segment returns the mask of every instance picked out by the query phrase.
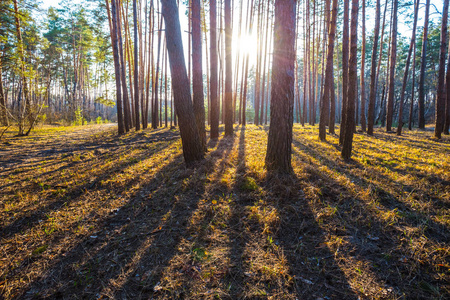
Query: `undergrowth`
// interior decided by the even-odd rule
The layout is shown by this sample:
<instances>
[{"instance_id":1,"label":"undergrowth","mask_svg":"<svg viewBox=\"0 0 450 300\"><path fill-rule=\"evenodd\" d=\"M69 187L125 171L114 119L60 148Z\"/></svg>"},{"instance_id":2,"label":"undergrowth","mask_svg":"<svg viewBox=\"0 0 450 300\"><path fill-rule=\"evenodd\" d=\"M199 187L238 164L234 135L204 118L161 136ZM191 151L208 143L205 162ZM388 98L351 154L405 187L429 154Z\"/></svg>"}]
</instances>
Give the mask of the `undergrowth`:
<instances>
[{"instance_id":1,"label":"undergrowth","mask_svg":"<svg viewBox=\"0 0 450 300\"><path fill-rule=\"evenodd\" d=\"M246 299L352 299L363 298L386 299L444 299L450 296L450 234L450 140L439 141L429 138L430 133L419 131L406 132L401 137L377 131L374 137L356 133L352 162L341 160L337 136L328 136L328 142L318 142L318 126L294 126L293 163L294 174L288 178L266 174L264 163L268 127L236 127L235 136L209 141L206 159L195 169L185 169L178 131L168 129L148 130L117 137L113 126L90 125L81 127L43 127L25 138L7 136L1 145L0 172L0 238L0 298L65 298Z\"/></svg>"}]
</instances>

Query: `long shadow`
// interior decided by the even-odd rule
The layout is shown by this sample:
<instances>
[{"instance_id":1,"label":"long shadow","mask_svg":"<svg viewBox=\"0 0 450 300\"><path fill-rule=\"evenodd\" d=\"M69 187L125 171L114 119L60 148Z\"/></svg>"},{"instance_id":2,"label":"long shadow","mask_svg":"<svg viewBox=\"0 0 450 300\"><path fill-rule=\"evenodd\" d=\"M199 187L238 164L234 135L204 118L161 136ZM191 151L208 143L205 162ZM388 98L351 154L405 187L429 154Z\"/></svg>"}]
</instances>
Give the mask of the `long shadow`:
<instances>
[{"instance_id":1,"label":"long shadow","mask_svg":"<svg viewBox=\"0 0 450 300\"><path fill-rule=\"evenodd\" d=\"M324 204L335 208L335 213L328 225L335 226L335 233L343 239L345 245L340 248L340 253L344 253L349 259L353 257L370 263L369 271L376 277L377 282L382 283L391 288L391 292L400 295L407 292L411 293L408 297L417 297L411 292L411 288L416 289L419 295L426 295L418 287L430 283L438 286L442 285L442 281L433 279L430 273L434 267L427 262L419 262L416 258L410 257L408 241L409 237L396 226L389 225L387 221L383 221L373 213L366 203L355 194L326 175L320 176L320 182L314 175L309 179L312 185L334 187L340 186L341 191L353 196L337 201L336 196L331 194L321 197ZM439 236L425 232L425 236L443 245L449 238L448 234ZM439 225L434 223L426 215L421 221L425 220L438 232ZM416 222L402 218L409 226L419 226ZM349 171L340 171L349 178L356 178ZM407 211L404 204L396 200L395 205ZM313 151L310 147L305 153ZM325 164L331 164L331 162L325 160ZM393 210L390 205L386 210ZM394 197L390 194L390 198L394 201ZM415 277L410 274L414 271ZM335 194L340 192L334 190ZM408 278L408 282L404 278Z\"/></svg>"},{"instance_id":2,"label":"long shadow","mask_svg":"<svg viewBox=\"0 0 450 300\"><path fill-rule=\"evenodd\" d=\"M183 217L174 219L168 226L176 228L178 223L183 224L182 228L179 228L175 237L172 236L168 244L163 236L155 240L141 261L141 266L145 269L150 269L157 270L151 278L147 279L144 284L138 282L132 277L121 287L122 291L115 293L116 297L124 296L124 291L140 290L139 298L145 298L152 297L160 299L189 298L193 291L192 290L193 281L190 277L192 272L200 268L195 261L191 260L188 264L183 266L182 270L177 270L182 273L181 286L177 289L173 290L169 289L163 289L159 291L151 288L158 285L159 282L163 286L168 283L163 273L170 268L171 262L177 254L183 254L186 250L179 249L182 239L190 241L195 248L200 249L207 248L205 225L212 220L207 216L195 222L192 218L194 213L198 208L197 204L188 212L185 211ZM218 143L217 148L207 156L203 166L198 169L199 175L205 174L199 178L204 178L208 175L214 175L214 181L219 181L226 169L220 166L226 165L224 162L234 146L234 137L223 137ZM184 200L190 202L194 201L197 203L199 199L208 199L217 195L223 192L222 190L206 190L207 184L207 179L195 179L199 181L196 185L198 188L189 190L190 196ZM162 248L160 256L154 254L154 247ZM212 284L205 283L207 288ZM218 162L219 166L214 168Z\"/></svg>"},{"instance_id":3,"label":"long shadow","mask_svg":"<svg viewBox=\"0 0 450 300\"><path fill-rule=\"evenodd\" d=\"M138 163L142 160L147 158L155 151L146 151L143 153L134 157L132 161L126 161L112 166L106 170L104 170L102 174L97 174L95 180L85 183L68 190L65 196L56 198L28 215L18 218L13 222L6 226L0 227L0 236L4 237L8 237L28 229L34 226L43 218L51 212L59 209L67 203L73 204L79 201L82 194L87 190L91 191L98 190L104 190L108 187L102 186L101 182L111 178L116 174ZM170 143L163 148L169 148L171 144Z\"/></svg>"},{"instance_id":4,"label":"long shadow","mask_svg":"<svg viewBox=\"0 0 450 300\"><path fill-rule=\"evenodd\" d=\"M359 176L352 174L348 169L337 166L335 162L330 160L323 154L309 146L307 146L294 139L294 145L296 148L301 150L308 155L320 158L321 163L331 169L333 169L344 175L362 189L368 188L370 185L374 185L375 192L381 201L379 202L388 210L400 209L404 214L410 216L407 218L403 218L404 222L411 226L417 227L425 222L429 227L425 234L428 238L436 241L440 243L445 243L449 238L441 233L445 232L441 224L436 223L430 216L422 212L412 208L409 204L400 201L394 196L381 187L368 182L367 180ZM355 161L353 161L352 166L353 169L357 168L363 170L363 166ZM439 205L443 207L448 207L448 204L437 201L435 201L435 205ZM403 185L403 189L414 190L412 186ZM327 177L326 175L321 177ZM421 191L425 193L427 191Z\"/></svg>"},{"instance_id":5,"label":"long shadow","mask_svg":"<svg viewBox=\"0 0 450 300\"><path fill-rule=\"evenodd\" d=\"M287 178L270 177L263 188L264 188L271 202L277 203L276 208L279 213L279 226L275 230L274 242L282 248L289 265L289 274L293 279L292 291L301 299L358 299L357 295L352 290L344 273L336 261L335 256L325 244L326 233L319 225L307 199L305 199L303 190L306 184L293 174Z\"/></svg>"},{"instance_id":6,"label":"long shadow","mask_svg":"<svg viewBox=\"0 0 450 300\"><path fill-rule=\"evenodd\" d=\"M244 194L241 188L246 170L245 135L245 128L243 125L240 129L238 148L238 155L236 165L236 170L235 181L231 190L234 195L231 205L231 215L228 221L227 228L229 228L229 232L230 249L229 258L232 266L222 281L224 286L229 286L229 294L232 299L238 299L243 298L244 289L246 280L244 273L245 268L244 263L244 250L248 239L242 219L243 215L243 207L247 202L247 195L242 195Z\"/></svg>"},{"instance_id":7,"label":"long shadow","mask_svg":"<svg viewBox=\"0 0 450 300\"><path fill-rule=\"evenodd\" d=\"M102 290L108 282L121 275L140 248L148 238L153 238L165 232L171 232L171 228L165 225L163 219L167 213L172 213L177 202L174 198L179 189L171 189L165 186L166 174L183 168L183 156L179 155L155 174L150 181L132 195L124 205L107 217L96 221L96 231L95 235L84 236L69 249L61 254L51 262L50 267L46 270L45 275L31 283L26 291L22 291L21 296L26 298L30 295L37 295L44 298L53 298L70 297L82 295L89 298ZM180 171L178 175L181 179L189 176L189 172Z\"/></svg>"},{"instance_id":8,"label":"long shadow","mask_svg":"<svg viewBox=\"0 0 450 300\"><path fill-rule=\"evenodd\" d=\"M57 256L63 257L68 249L60 249L58 246L60 242L66 239L68 233L75 234L77 230L78 225L81 224L85 226L91 225L92 228L98 227L98 223L104 224L105 217L99 215L94 211L93 211L82 219L75 222L60 233L57 231L45 239L44 247L49 247L49 250L53 252L59 253ZM39 263L43 258L39 255L34 255L29 258L27 257L22 261L20 265L8 270L4 270L5 272L3 275L7 280L26 270L30 264ZM163 180L166 169L170 169L171 164L169 166L156 174L150 184L152 189L156 190ZM124 191L128 190L139 182L140 178L135 178L125 183L123 187ZM115 198L103 200L102 204L106 206ZM88 245L93 241L84 236L84 240L86 240ZM180 155L176 161L180 164L181 158ZM133 204L131 208L135 209L138 205ZM99 185L98 189L105 189L108 187L100 187ZM80 201L80 199L75 199L76 201ZM142 194L138 195L142 198ZM69 245L73 245L72 241ZM132 202L137 204L137 201ZM126 207L126 202L123 206Z\"/></svg>"}]
</instances>

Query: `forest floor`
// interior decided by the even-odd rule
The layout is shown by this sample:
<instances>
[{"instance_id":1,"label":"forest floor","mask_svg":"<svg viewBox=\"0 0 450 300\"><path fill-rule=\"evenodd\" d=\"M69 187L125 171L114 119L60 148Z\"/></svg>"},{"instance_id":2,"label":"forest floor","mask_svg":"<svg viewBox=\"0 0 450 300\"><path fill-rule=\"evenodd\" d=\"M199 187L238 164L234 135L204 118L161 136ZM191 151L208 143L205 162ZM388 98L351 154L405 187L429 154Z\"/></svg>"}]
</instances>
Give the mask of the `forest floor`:
<instances>
[{"instance_id":1,"label":"forest floor","mask_svg":"<svg viewBox=\"0 0 450 300\"><path fill-rule=\"evenodd\" d=\"M441 299L450 299L450 139L446 135L441 142L430 138L432 132L406 131L402 137L376 130L374 138L361 133L355 134L353 160L348 163L341 160L337 136L328 136L328 142L318 142L318 126L294 126L293 159L294 177L284 178L267 176L264 167L268 127L236 127L234 136L208 142L207 158L194 169L185 169L178 131L169 129L147 130L118 137L114 125L92 125L82 127L45 127L34 132L28 137L14 137L7 133L0 144L0 299L56 299L110 299Z\"/></svg>"}]
</instances>

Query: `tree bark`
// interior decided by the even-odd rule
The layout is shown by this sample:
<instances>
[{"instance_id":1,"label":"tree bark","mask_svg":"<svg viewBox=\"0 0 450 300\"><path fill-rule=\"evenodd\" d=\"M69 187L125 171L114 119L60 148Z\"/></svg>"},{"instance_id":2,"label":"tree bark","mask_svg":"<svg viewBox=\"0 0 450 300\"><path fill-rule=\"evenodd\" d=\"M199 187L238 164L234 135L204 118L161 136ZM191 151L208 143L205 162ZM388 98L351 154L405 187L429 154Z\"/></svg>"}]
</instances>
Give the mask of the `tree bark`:
<instances>
[{"instance_id":1,"label":"tree bark","mask_svg":"<svg viewBox=\"0 0 450 300\"><path fill-rule=\"evenodd\" d=\"M7 113L6 99L3 87L3 80L2 59L0 55L0 121L2 126L7 126L9 125Z\"/></svg>"},{"instance_id":2,"label":"tree bark","mask_svg":"<svg viewBox=\"0 0 450 300\"><path fill-rule=\"evenodd\" d=\"M117 117L118 121L118 134L120 135L125 133L123 114L122 100L121 85L121 76L120 61L118 52L117 35L117 10L115 0L111 1L111 14L110 11L109 4L109 0L106 0L106 5L108 13L109 18L111 19L110 26L111 44L112 42L114 65L115 72L116 94Z\"/></svg>"},{"instance_id":3,"label":"tree bark","mask_svg":"<svg viewBox=\"0 0 450 300\"><path fill-rule=\"evenodd\" d=\"M414 18L412 35L408 53L403 79L399 109L398 120L397 135L400 136L402 132L403 122L403 112L404 100L406 92L406 87L407 83L410 64L412 52L415 46L415 40L417 24L419 4L420 0L416 0L416 3L414 13ZM413 89L411 94L415 93ZM411 102L413 98L411 95Z\"/></svg>"},{"instance_id":4,"label":"tree bark","mask_svg":"<svg viewBox=\"0 0 450 300\"><path fill-rule=\"evenodd\" d=\"M216 0L210 0L210 50L211 62L210 66L211 70L210 73L211 77L210 81L211 117L211 121L210 138L214 139L218 138L219 134L219 113L218 88L218 65L217 42L217 14L216 9L217 5Z\"/></svg>"},{"instance_id":5,"label":"tree bark","mask_svg":"<svg viewBox=\"0 0 450 300\"><path fill-rule=\"evenodd\" d=\"M326 139L326 124L330 118L330 93L332 89L333 81L333 68L334 48L336 29L337 16L338 4L337 0L333 0L332 9L332 15L331 20L329 25L328 40L327 58L325 76L324 88L323 95L321 103L320 115L319 130L319 136L320 140L325 141Z\"/></svg>"},{"instance_id":6,"label":"tree bark","mask_svg":"<svg viewBox=\"0 0 450 300\"><path fill-rule=\"evenodd\" d=\"M449 42L448 53L447 65L446 82L446 96L445 111L445 115L444 134L449 135L450 123L450 44Z\"/></svg>"},{"instance_id":7,"label":"tree bark","mask_svg":"<svg viewBox=\"0 0 450 300\"><path fill-rule=\"evenodd\" d=\"M392 21L393 19L392 27L391 48L390 61L389 80L388 99L387 103L386 120L386 131L389 132L392 130L393 116L394 106L395 84L395 69L396 65L397 45L397 24L398 0L393 0L393 10L392 15L393 13Z\"/></svg>"},{"instance_id":8,"label":"tree bark","mask_svg":"<svg viewBox=\"0 0 450 300\"><path fill-rule=\"evenodd\" d=\"M233 122L232 99L232 38L231 9L231 5L230 0L224 0L225 12L225 74L225 135L229 136L233 134Z\"/></svg>"},{"instance_id":9,"label":"tree bark","mask_svg":"<svg viewBox=\"0 0 450 300\"><path fill-rule=\"evenodd\" d=\"M444 129L445 117L445 104L446 100L445 81L445 70L446 64L445 62L447 54L446 52L447 48L447 34L448 12L449 0L444 0L441 29L440 45L439 66L438 80L437 95L437 99L435 107L435 128L434 135L436 139L441 139L441 135Z\"/></svg>"},{"instance_id":10,"label":"tree bark","mask_svg":"<svg viewBox=\"0 0 450 300\"><path fill-rule=\"evenodd\" d=\"M202 49L201 26L201 19L200 10L201 12L200 0L192 0L192 39L193 83L193 101L195 118L199 133L200 141L202 147L206 152L206 141L205 118L204 98L203 89L202 59Z\"/></svg>"},{"instance_id":11,"label":"tree bark","mask_svg":"<svg viewBox=\"0 0 450 300\"><path fill-rule=\"evenodd\" d=\"M419 100L418 104L419 112L419 128L424 130L425 126L425 83L426 61L428 34L429 14L430 0L426 0L426 6L424 23L423 34L422 50L421 57L421 68L419 76Z\"/></svg>"},{"instance_id":12,"label":"tree bark","mask_svg":"<svg viewBox=\"0 0 450 300\"><path fill-rule=\"evenodd\" d=\"M293 113L295 75L294 77L295 59L295 44L296 0L275 0L274 49L272 67L272 82L270 124L265 165L269 172L282 173L289 173L293 170L291 165Z\"/></svg>"},{"instance_id":13,"label":"tree bark","mask_svg":"<svg viewBox=\"0 0 450 300\"><path fill-rule=\"evenodd\" d=\"M137 0L133 0L133 12L134 34L134 99L135 111L134 109L135 115L135 125L136 131L140 130L139 104L139 78L138 80L139 72L139 67L138 36L138 30L137 7Z\"/></svg>"},{"instance_id":14,"label":"tree bark","mask_svg":"<svg viewBox=\"0 0 450 300\"><path fill-rule=\"evenodd\" d=\"M350 57L348 67L349 74L348 79L347 107L346 120L344 131L342 150L341 154L344 160L350 160L351 156L355 117L355 100L357 96L357 34L358 12L359 0L352 0L351 23Z\"/></svg>"},{"instance_id":15,"label":"tree bark","mask_svg":"<svg viewBox=\"0 0 450 300\"><path fill-rule=\"evenodd\" d=\"M191 166L197 161L203 159L204 153L199 138L198 128L195 121L194 109L192 103L188 77L187 74L182 42L178 8L175 0L162 0L162 12L165 22L167 48L169 55L175 106L178 117L184 157L187 166Z\"/></svg>"},{"instance_id":16,"label":"tree bark","mask_svg":"<svg viewBox=\"0 0 450 300\"><path fill-rule=\"evenodd\" d=\"M361 56L360 87L361 91L360 92L361 101L360 114L360 120L362 133L366 131L366 117L365 113L366 107L366 99L365 76L365 65L366 43L366 35L365 22L366 4L365 0L362 0L362 41Z\"/></svg>"},{"instance_id":17,"label":"tree bark","mask_svg":"<svg viewBox=\"0 0 450 300\"><path fill-rule=\"evenodd\" d=\"M343 36L342 43L342 92L343 90L342 97L342 105L340 130L339 143L343 144L344 139L344 135L343 133L345 130L347 122L347 113L349 110L347 109L348 89L348 76L349 54L349 18L348 14L349 8L349 0L344 0L343 29L342 38Z\"/></svg>"}]
</instances>

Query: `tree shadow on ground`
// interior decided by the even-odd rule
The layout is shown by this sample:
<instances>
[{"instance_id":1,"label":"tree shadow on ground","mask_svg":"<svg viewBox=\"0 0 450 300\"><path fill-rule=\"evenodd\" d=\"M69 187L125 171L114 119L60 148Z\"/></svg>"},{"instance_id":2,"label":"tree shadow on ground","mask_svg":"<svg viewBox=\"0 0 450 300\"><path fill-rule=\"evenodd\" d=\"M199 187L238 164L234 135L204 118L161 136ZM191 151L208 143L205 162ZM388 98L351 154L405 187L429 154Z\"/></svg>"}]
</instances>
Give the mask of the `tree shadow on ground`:
<instances>
[{"instance_id":1,"label":"tree shadow on ground","mask_svg":"<svg viewBox=\"0 0 450 300\"><path fill-rule=\"evenodd\" d=\"M399 297L435 297L444 294L446 289L441 280L433 278L440 268L435 265L437 261L446 261L444 253L436 252L432 263L428 259L429 252L443 247L449 238L448 229L432 220L429 216L413 208L389 193L382 187L361 177L355 170L365 168L355 161L346 168L337 166L336 161L330 161L319 146L305 146L298 141L294 141L294 153L301 161L305 161L305 155L319 158L317 162L311 162L305 166L307 184L312 189L309 193L309 197L314 198L316 203L317 219L327 231L327 246L333 250L341 268L345 270L346 276L351 278L353 288L360 286L365 290L360 296L369 295L382 298ZM327 166L330 170L346 176L353 185L345 185L333 179L323 166ZM369 201L360 197L366 190L373 191ZM426 239L428 246L424 249ZM385 202L386 197L389 201Z\"/></svg>"}]
</instances>

